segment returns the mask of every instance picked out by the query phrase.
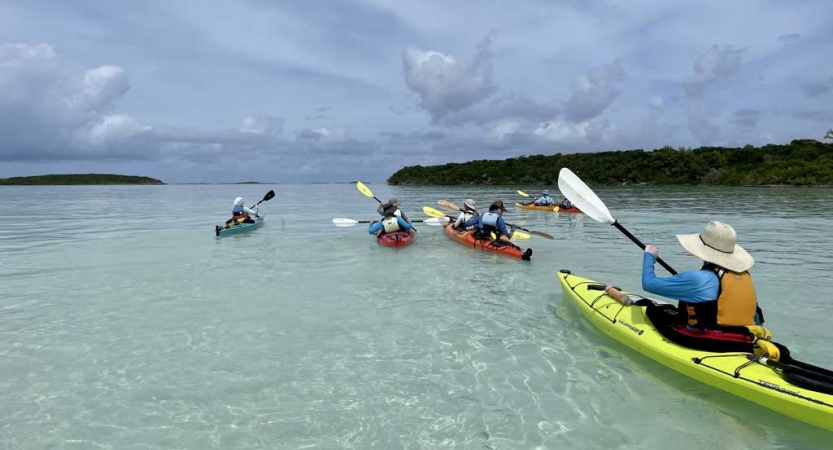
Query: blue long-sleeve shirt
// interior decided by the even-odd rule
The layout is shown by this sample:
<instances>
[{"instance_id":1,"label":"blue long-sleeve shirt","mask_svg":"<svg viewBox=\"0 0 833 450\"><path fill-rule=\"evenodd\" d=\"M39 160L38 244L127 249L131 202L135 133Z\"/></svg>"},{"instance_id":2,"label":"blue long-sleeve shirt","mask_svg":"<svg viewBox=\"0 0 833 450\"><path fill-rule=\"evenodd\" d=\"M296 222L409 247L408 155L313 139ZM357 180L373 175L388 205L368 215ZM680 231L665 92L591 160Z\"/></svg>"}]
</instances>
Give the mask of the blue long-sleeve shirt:
<instances>
[{"instance_id":1,"label":"blue long-sleeve shirt","mask_svg":"<svg viewBox=\"0 0 833 450\"><path fill-rule=\"evenodd\" d=\"M402 231L408 231L412 229L412 225L406 221L406 220L399 216L394 216L397 218L397 222L399 226ZM374 234L378 232L383 229L384 225L383 225L382 221L379 221L374 224L370 224L368 228L368 234Z\"/></svg>"},{"instance_id":2,"label":"blue long-sleeve shirt","mask_svg":"<svg viewBox=\"0 0 833 450\"><path fill-rule=\"evenodd\" d=\"M720 282L715 274L705 270L693 270L682 272L667 278L659 278L655 276L654 266L656 259L650 252L644 252L642 276L642 286L643 290L666 297L690 303L696 303L717 300Z\"/></svg>"},{"instance_id":3,"label":"blue long-sleeve shirt","mask_svg":"<svg viewBox=\"0 0 833 450\"><path fill-rule=\"evenodd\" d=\"M552 205L555 203L553 199L551 197L547 196L543 196L535 200L534 204L539 206L543 206Z\"/></svg>"},{"instance_id":4,"label":"blue long-sleeve shirt","mask_svg":"<svg viewBox=\"0 0 833 450\"><path fill-rule=\"evenodd\" d=\"M496 226L500 234L509 237L510 235L504 220L501 215L497 220ZM480 224L483 217L483 215L478 215L465 223L465 228L476 227L480 228Z\"/></svg>"},{"instance_id":5,"label":"blue long-sleeve shirt","mask_svg":"<svg viewBox=\"0 0 833 450\"><path fill-rule=\"evenodd\" d=\"M656 259L650 252L644 252L642 278L642 286L643 290L666 297L690 303L696 303L716 300L719 293L720 281L715 273L705 270L692 270L682 272L667 278L659 278L655 276L654 267ZM754 319L755 324L761 325L760 316L756 313Z\"/></svg>"}]
</instances>

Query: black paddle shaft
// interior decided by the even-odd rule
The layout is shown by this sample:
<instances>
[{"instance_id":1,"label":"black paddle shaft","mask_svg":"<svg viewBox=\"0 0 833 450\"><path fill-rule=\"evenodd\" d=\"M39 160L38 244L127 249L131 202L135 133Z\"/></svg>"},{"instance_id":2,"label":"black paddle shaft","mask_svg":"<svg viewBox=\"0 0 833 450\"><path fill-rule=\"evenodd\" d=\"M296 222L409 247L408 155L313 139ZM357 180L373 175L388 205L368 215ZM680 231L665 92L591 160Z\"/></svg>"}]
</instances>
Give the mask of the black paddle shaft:
<instances>
[{"instance_id":1,"label":"black paddle shaft","mask_svg":"<svg viewBox=\"0 0 833 450\"><path fill-rule=\"evenodd\" d=\"M614 221L612 225L614 226L640 247L643 250L647 247L637 238L621 225L618 221ZM676 275L677 273L674 269L663 260L659 257L657 257L657 262L669 272L673 275Z\"/></svg>"}]
</instances>

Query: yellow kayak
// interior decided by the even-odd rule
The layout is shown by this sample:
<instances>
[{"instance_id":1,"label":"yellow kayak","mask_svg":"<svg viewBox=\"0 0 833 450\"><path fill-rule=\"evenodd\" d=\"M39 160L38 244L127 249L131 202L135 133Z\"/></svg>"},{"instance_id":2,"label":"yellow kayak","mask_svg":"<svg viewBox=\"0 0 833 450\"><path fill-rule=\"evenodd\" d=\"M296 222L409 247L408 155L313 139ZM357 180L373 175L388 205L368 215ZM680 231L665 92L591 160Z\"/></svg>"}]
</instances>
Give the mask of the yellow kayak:
<instances>
[{"instance_id":1,"label":"yellow kayak","mask_svg":"<svg viewBox=\"0 0 833 450\"><path fill-rule=\"evenodd\" d=\"M520 209L534 210L554 212L577 213L582 212L577 208L573 207L569 208L562 208L557 205L543 206L533 205L535 204L530 205L519 203L515 203L515 206Z\"/></svg>"},{"instance_id":2,"label":"yellow kayak","mask_svg":"<svg viewBox=\"0 0 833 450\"><path fill-rule=\"evenodd\" d=\"M684 347L671 341L658 330L648 316L661 308L654 307L649 313L646 304L652 301L639 301L640 305L625 306L603 292L604 284L574 275L564 269L557 274L565 297L578 308L583 316L606 335L669 368L689 377L720 389L785 415L833 432L833 385L830 371L792 360L790 364L769 360L757 357L752 353L735 351L718 353Z\"/></svg>"}]
</instances>

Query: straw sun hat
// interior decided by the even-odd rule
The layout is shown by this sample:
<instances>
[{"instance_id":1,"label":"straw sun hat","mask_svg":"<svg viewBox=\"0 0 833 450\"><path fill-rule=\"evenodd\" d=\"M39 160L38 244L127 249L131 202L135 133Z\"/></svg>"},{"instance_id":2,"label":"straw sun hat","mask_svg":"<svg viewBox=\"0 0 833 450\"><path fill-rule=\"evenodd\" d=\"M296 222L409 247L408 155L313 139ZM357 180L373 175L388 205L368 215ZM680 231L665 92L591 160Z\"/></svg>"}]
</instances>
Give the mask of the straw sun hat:
<instances>
[{"instance_id":1,"label":"straw sun hat","mask_svg":"<svg viewBox=\"0 0 833 450\"><path fill-rule=\"evenodd\" d=\"M710 221L702 232L698 234L676 236L683 248L692 254L705 261L736 272L744 272L750 269L755 263L754 259L747 251L737 244L737 235L735 231L730 225L716 221Z\"/></svg>"}]
</instances>

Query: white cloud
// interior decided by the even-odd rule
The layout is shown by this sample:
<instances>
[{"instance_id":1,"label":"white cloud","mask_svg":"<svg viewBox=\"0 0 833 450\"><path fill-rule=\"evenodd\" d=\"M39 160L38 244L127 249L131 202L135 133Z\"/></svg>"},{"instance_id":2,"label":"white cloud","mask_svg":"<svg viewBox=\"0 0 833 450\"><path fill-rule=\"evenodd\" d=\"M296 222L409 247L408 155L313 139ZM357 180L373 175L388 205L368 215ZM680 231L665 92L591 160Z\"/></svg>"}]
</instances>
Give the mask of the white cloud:
<instances>
[{"instance_id":1,"label":"white cloud","mask_svg":"<svg viewBox=\"0 0 833 450\"><path fill-rule=\"evenodd\" d=\"M89 131L88 137L91 143L100 145L113 140L122 140L151 129L151 127L143 125L133 118L129 116L116 114L102 117L99 122L94 124Z\"/></svg>"},{"instance_id":2,"label":"white cloud","mask_svg":"<svg viewBox=\"0 0 833 450\"><path fill-rule=\"evenodd\" d=\"M52 46L44 43L36 44L10 43L0 43L0 64L9 64L15 61L20 60L42 59L45 60L53 59L55 56L54 50Z\"/></svg>"},{"instance_id":3,"label":"white cloud","mask_svg":"<svg viewBox=\"0 0 833 450\"><path fill-rule=\"evenodd\" d=\"M248 116L243 119L238 131L244 134L249 134L275 136L281 135L283 130L284 119L280 117L264 116Z\"/></svg>"},{"instance_id":4,"label":"white cloud","mask_svg":"<svg viewBox=\"0 0 833 450\"><path fill-rule=\"evenodd\" d=\"M438 122L447 114L463 110L483 100L493 94L497 88L492 79L492 56L490 48L491 42L488 38L481 42L472 58L458 61L455 57L435 51L425 51L414 48L406 48L402 53L403 72L407 87L420 97L420 106L430 114L433 122Z\"/></svg>"},{"instance_id":5,"label":"white cloud","mask_svg":"<svg viewBox=\"0 0 833 450\"><path fill-rule=\"evenodd\" d=\"M567 144L598 144L612 142L616 137L618 130L616 126L608 122L605 118L600 117L595 119L578 122L574 122L561 120L555 120L540 125L534 130L533 134L550 141Z\"/></svg>"},{"instance_id":6,"label":"white cloud","mask_svg":"<svg viewBox=\"0 0 833 450\"><path fill-rule=\"evenodd\" d=\"M129 77L121 67L106 65L85 72L79 94L76 100L78 103L78 107L83 109L100 110L109 109L114 103L120 99L127 93L131 86Z\"/></svg>"},{"instance_id":7,"label":"white cloud","mask_svg":"<svg viewBox=\"0 0 833 450\"><path fill-rule=\"evenodd\" d=\"M602 66L590 73L577 77L573 84L572 96L565 106L565 113L568 120L575 122L579 122L594 118L603 112L606 108L612 104L621 93L619 89L615 87L614 83L622 81L627 77L620 60L616 59L613 63Z\"/></svg>"},{"instance_id":8,"label":"white cloud","mask_svg":"<svg viewBox=\"0 0 833 450\"><path fill-rule=\"evenodd\" d=\"M651 98L649 102L652 108L659 110L663 108L664 104L663 100L661 96L655 96Z\"/></svg>"},{"instance_id":9,"label":"white cloud","mask_svg":"<svg viewBox=\"0 0 833 450\"><path fill-rule=\"evenodd\" d=\"M722 79L730 78L740 72L743 50L734 48L730 45L722 49L717 45L713 45L703 54L696 59L693 64L694 74L687 79L683 84L689 128L692 135L701 144L712 144L720 141L721 129L711 121L715 111L707 107L704 98L704 88Z\"/></svg>"}]
</instances>

